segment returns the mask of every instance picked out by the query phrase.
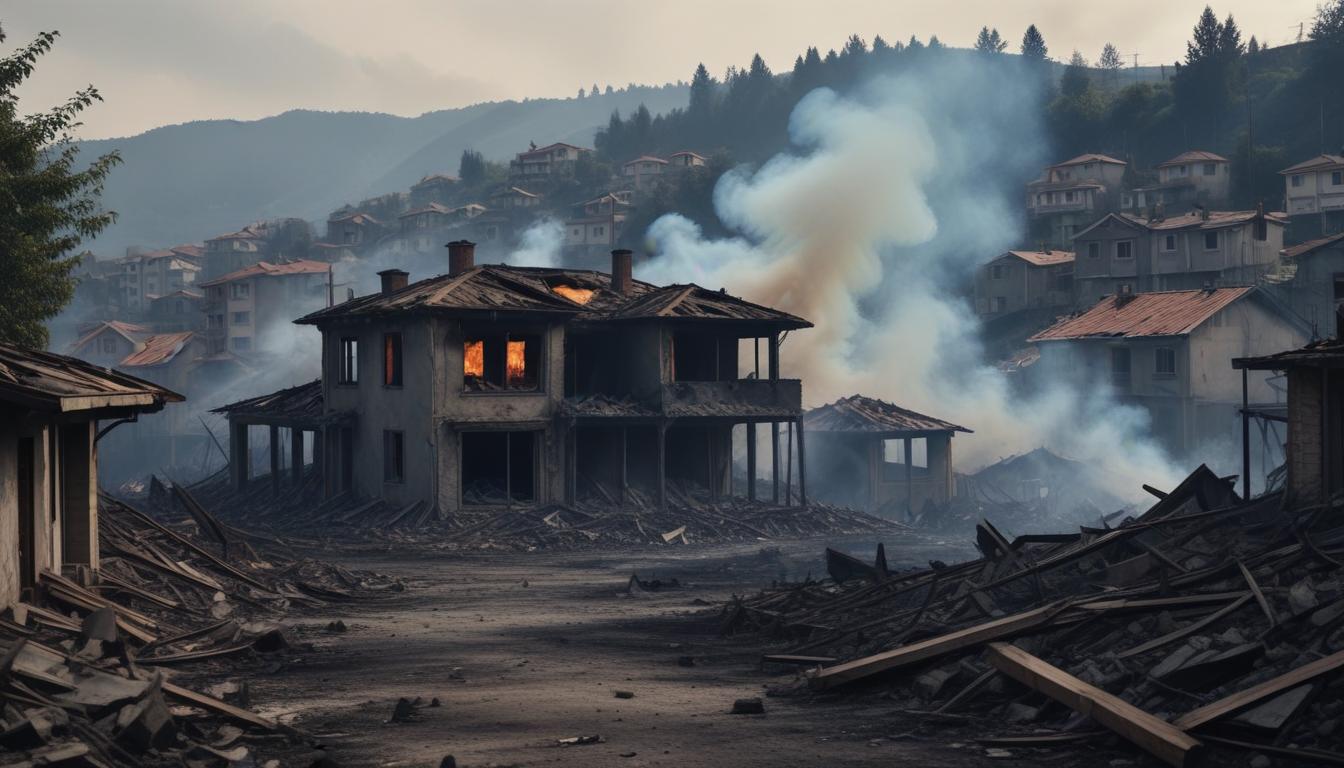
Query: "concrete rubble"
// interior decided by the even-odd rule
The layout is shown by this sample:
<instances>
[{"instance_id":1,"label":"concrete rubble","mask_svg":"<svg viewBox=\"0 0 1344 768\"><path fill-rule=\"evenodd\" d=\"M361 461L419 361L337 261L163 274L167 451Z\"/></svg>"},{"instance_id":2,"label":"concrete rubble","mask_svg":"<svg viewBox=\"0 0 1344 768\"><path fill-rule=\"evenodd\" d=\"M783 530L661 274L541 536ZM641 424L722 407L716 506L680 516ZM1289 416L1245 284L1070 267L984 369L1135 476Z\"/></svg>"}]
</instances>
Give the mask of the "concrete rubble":
<instances>
[{"instance_id":1,"label":"concrete rubble","mask_svg":"<svg viewBox=\"0 0 1344 768\"><path fill-rule=\"evenodd\" d=\"M38 584L0 618L0 766L280 765L279 758L313 754L314 745L304 734L250 709L247 679L280 668L309 648L294 637L287 620L300 615L323 615L333 603L367 598L400 585L381 577L291 556L278 542L220 523L181 488L171 492L190 513L167 523L110 496L101 496L99 508L101 566L97 572L81 567L65 574L42 572Z\"/></svg>"},{"instance_id":2,"label":"concrete rubble","mask_svg":"<svg viewBox=\"0 0 1344 768\"><path fill-rule=\"evenodd\" d=\"M972 744L1026 759L1057 746L1088 750L1138 749L1169 765L1188 765L1207 753L1211 764L1265 764L1264 758L1344 766L1344 675L1344 534L1339 497L1323 505L1289 505L1280 491L1242 502L1231 483L1202 466L1169 493L1150 489L1159 500L1144 512L1073 533L1008 536L987 519L975 526L980 559L902 571L888 569L882 551L874 562L829 550L830 579L779 585L723 606L721 630L724 634L753 633L769 639L768 669L803 669L793 681L773 688L773 695L843 694L894 702L900 718L916 725L919 737Z\"/></svg>"}]
</instances>

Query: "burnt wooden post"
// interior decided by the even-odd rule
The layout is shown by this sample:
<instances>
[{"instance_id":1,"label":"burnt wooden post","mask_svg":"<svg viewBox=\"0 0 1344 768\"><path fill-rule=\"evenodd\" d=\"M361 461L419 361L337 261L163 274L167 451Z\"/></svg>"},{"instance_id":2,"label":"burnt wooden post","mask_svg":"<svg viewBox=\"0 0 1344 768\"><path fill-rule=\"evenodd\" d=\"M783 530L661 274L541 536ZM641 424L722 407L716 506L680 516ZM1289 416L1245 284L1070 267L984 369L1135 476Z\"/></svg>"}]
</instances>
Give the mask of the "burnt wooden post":
<instances>
[{"instance_id":1,"label":"burnt wooden post","mask_svg":"<svg viewBox=\"0 0 1344 768\"><path fill-rule=\"evenodd\" d=\"M706 444L707 477L711 500L717 501L719 496L717 466L714 447L713 430L711 426L706 426L705 432L706 436Z\"/></svg>"},{"instance_id":2,"label":"burnt wooden post","mask_svg":"<svg viewBox=\"0 0 1344 768\"><path fill-rule=\"evenodd\" d=\"M907 517L913 517L913 466L912 445L913 441L909 436L903 439L903 445L905 464L905 473L907 489Z\"/></svg>"},{"instance_id":3,"label":"burnt wooden post","mask_svg":"<svg viewBox=\"0 0 1344 768\"><path fill-rule=\"evenodd\" d=\"M511 432L505 431L505 446L506 450L505 465L505 486L506 508L511 509L512 505L511 472Z\"/></svg>"},{"instance_id":4,"label":"burnt wooden post","mask_svg":"<svg viewBox=\"0 0 1344 768\"><path fill-rule=\"evenodd\" d=\"M269 455L271 479L272 496L279 496L280 492L281 454L279 435L279 427L275 425L269 425Z\"/></svg>"},{"instance_id":5,"label":"burnt wooden post","mask_svg":"<svg viewBox=\"0 0 1344 768\"><path fill-rule=\"evenodd\" d=\"M658 507L660 511L666 509L666 445L665 447L667 425L665 421L659 421L657 427L657 493Z\"/></svg>"},{"instance_id":6,"label":"burnt wooden post","mask_svg":"<svg viewBox=\"0 0 1344 768\"><path fill-rule=\"evenodd\" d=\"M249 480L250 468L248 424L232 421L229 425L230 433L230 469L235 490L241 491L245 488Z\"/></svg>"},{"instance_id":7,"label":"burnt wooden post","mask_svg":"<svg viewBox=\"0 0 1344 768\"><path fill-rule=\"evenodd\" d=\"M620 503L622 510L626 507L628 496L628 426L621 426L621 453L620 476Z\"/></svg>"},{"instance_id":8,"label":"burnt wooden post","mask_svg":"<svg viewBox=\"0 0 1344 768\"><path fill-rule=\"evenodd\" d=\"M779 423L771 421L771 439L772 445L771 449L772 459L772 502L777 505L780 503L780 488L779 477L780 473L779 438Z\"/></svg>"},{"instance_id":9,"label":"burnt wooden post","mask_svg":"<svg viewBox=\"0 0 1344 768\"><path fill-rule=\"evenodd\" d=\"M746 426L747 444L746 448L747 462L747 491L748 499L752 501L756 500L757 449L756 422L748 422Z\"/></svg>"},{"instance_id":10,"label":"burnt wooden post","mask_svg":"<svg viewBox=\"0 0 1344 768\"><path fill-rule=\"evenodd\" d=\"M292 482L297 486L301 483L302 479L304 463L304 431L296 427L290 427L290 457Z\"/></svg>"},{"instance_id":11,"label":"burnt wooden post","mask_svg":"<svg viewBox=\"0 0 1344 768\"><path fill-rule=\"evenodd\" d=\"M793 421L787 422L787 431L785 457L786 465L785 502L785 506L792 506L793 452Z\"/></svg>"},{"instance_id":12,"label":"burnt wooden post","mask_svg":"<svg viewBox=\"0 0 1344 768\"><path fill-rule=\"evenodd\" d=\"M799 484L799 496L800 506L806 507L808 503L806 488L806 472L804 442L804 431L802 418L798 417L795 421L795 428L797 435L798 474Z\"/></svg>"},{"instance_id":13,"label":"burnt wooden post","mask_svg":"<svg viewBox=\"0 0 1344 768\"><path fill-rule=\"evenodd\" d=\"M1251 472L1249 439L1250 441L1250 418L1248 396L1248 369L1242 368L1242 386L1243 392L1241 413L1242 417L1242 457L1243 461L1242 492L1243 500L1249 500L1251 496Z\"/></svg>"},{"instance_id":14,"label":"burnt wooden post","mask_svg":"<svg viewBox=\"0 0 1344 768\"><path fill-rule=\"evenodd\" d=\"M567 489L569 504L577 503L577 423L571 422L566 439L569 446L567 469Z\"/></svg>"}]
</instances>

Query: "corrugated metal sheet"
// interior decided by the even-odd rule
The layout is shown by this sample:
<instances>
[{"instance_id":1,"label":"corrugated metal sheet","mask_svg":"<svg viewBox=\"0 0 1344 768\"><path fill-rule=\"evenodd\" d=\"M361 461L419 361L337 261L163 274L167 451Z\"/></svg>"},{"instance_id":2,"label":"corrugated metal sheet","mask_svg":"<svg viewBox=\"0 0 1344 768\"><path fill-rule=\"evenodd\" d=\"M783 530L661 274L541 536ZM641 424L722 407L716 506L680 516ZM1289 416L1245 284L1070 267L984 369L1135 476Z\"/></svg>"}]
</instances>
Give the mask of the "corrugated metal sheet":
<instances>
[{"instance_id":1,"label":"corrugated metal sheet","mask_svg":"<svg viewBox=\"0 0 1344 768\"><path fill-rule=\"evenodd\" d=\"M316 274L325 273L330 269L331 265L325 262L309 260L295 260L297 261L275 264L263 261L199 284L202 288L230 282L235 280L263 276L279 276L299 274Z\"/></svg>"},{"instance_id":2,"label":"corrugated metal sheet","mask_svg":"<svg viewBox=\"0 0 1344 768\"><path fill-rule=\"evenodd\" d=\"M957 432L972 432L967 428L909 410L881 400L858 395L854 395L811 410L804 414L804 428L808 431L838 433L862 432L873 433L924 432L936 431Z\"/></svg>"},{"instance_id":3,"label":"corrugated metal sheet","mask_svg":"<svg viewBox=\"0 0 1344 768\"><path fill-rule=\"evenodd\" d=\"M1120 338L1185 335L1208 320L1219 311L1247 295L1254 289L1249 287L1202 290L1141 293L1128 298L1108 296L1083 314L1063 320L1030 338L1029 342L1092 338Z\"/></svg>"},{"instance_id":4,"label":"corrugated metal sheet","mask_svg":"<svg viewBox=\"0 0 1344 768\"><path fill-rule=\"evenodd\" d=\"M323 391L321 381L317 380L309 383L281 390L268 394L239 401L214 409L210 412L224 414L232 418L245 417L276 422L287 422L297 424L314 424L340 417L325 413Z\"/></svg>"},{"instance_id":5,"label":"corrugated metal sheet","mask_svg":"<svg viewBox=\"0 0 1344 768\"><path fill-rule=\"evenodd\" d=\"M190 342L195 334L189 331L176 333L152 335L145 340L143 348L129 355L119 363L119 367L146 367L164 364L169 362L177 356Z\"/></svg>"}]
</instances>

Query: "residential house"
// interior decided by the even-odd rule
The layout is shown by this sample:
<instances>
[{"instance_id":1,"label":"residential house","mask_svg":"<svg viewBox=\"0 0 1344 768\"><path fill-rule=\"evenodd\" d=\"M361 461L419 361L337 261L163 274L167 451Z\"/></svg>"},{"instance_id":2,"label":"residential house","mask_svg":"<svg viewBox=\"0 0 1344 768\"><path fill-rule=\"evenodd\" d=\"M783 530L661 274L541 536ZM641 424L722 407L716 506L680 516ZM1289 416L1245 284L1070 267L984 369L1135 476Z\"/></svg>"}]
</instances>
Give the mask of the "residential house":
<instances>
[{"instance_id":1,"label":"residential house","mask_svg":"<svg viewBox=\"0 0 1344 768\"><path fill-rule=\"evenodd\" d=\"M611 273L475 264L473 243L450 242L448 274L409 284L405 271L384 270L382 290L305 316L296 322L317 326L323 337L322 411L332 426L323 430L327 493L351 492L401 507L417 504L445 516L464 508L533 506L607 493L624 500L633 487L664 504L669 482L697 489L712 499L732 493L733 425L747 425L748 496L755 496L755 432L758 424L797 425L801 415L801 382L781 378L778 351L781 333L811 326L806 320L696 285L656 286L633 280L631 252L613 252ZM765 340L767 369L741 360L738 347L746 339ZM799 498L806 499L802 473L774 472L775 484L785 477L800 478ZM234 452L247 450L236 431L230 434ZM803 462L803 433L797 432L796 454ZM235 453L233 465L247 466L246 456Z\"/></svg>"},{"instance_id":2,"label":"residential house","mask_svg":"<svg viewBox=\"0 0 1344 768\"><path fill-rule=\"evenodd\" d=\"M566 251L571 256L581 258L609 252L619 241L628 214L631 209L629 191L622 191L603 195L575 206L581 213L564 221Z\"/></svg>"},{"instance_id":3,"label":"residential house","mask_svg":"<svg viewBox=\"0 0 1344 768\"><path fill-rule=\"evenodd\" d=\"M708 161L706 157L692 151L680 151L670 155L668 159L668 164L664 170L668 173L678 173L693 168L705 166Z\"/></svg>"},{"instance_id":4,"label":"residential house","mask_svg":"<svg viewBox=\"0 0 1344 768\"><path fill-rule=\"evenodd\" d=\"M1031 242L1041 242L1052 247L1067 247L1072 237L1104 214L1113 210L1120 200L1120 193L1127 164L1122 160L1091 152L1046 168L1041 178L1027 185L1027 208L1030 224L1029 229Z\"/></svg>"},{"instance_id":5,"label":"residential house","mask_svg":"<svg viewBox=\"0 0 1344 768\"><path fill-rule=\"evenodd\" d=\"M444 239L445 234L486 213L488 208L480 204L474 203L451 208L437 203L430 203L422 207L411 209L399 217L399 234L392 244L393 252L406 252L427 253L436 250Z\"/></svg>"},{"instance_id":6,"label":"residential house","mask_svg":"<svg viewBox=\"0 0 1344 768\"><path fill-rule=\"evenodd\" d=\"M1074 307L1073 288L1074 256L1072 252L1055 250L1037 251L1010 250L977 269L974 289L976 313L986 319L1000 318L1026 310L1064 310Z\"/></svg>"},{"instance_id":7,"label":"residential house","mask_svg":"<svg viewBox=\"0 0 1344 768\"><path fill-rule=\"evenodd\" d=\"M1122 194L1122 209L1133 211L1160 204L1169 213L1187 211L1197 206L1207 208L1224 206L1230 201L1231 185L1231 167L1228 159L1211 152L1197 150L1185 152L1157 165L1158 180L1155 185L1142 186Z\"/></svg>"},{"instance_id":8,"label":"residential house","mask_svg":"<svg viewBox=\"0 0 1344 768\"><path fill-rule=\"evenodd\" d=\"M1281 214L1256 211L1223 212L1202 210L1176 216L1140 217L1125 213L1109 214L1074 237L1074 279L1076 300L1084 307L1106 295L1201 288L1205 286L1250 285L1278 265L1286 218Z\"/></svg>"},{"instance_id":9,"label":"residential house","mask_svg":"<svg viewBox=\"0 0 1344 768\"><path fill-rule=\"evenodd\" d=\"M322 261L301 260L276 264L261 262L199 284L205 293L206 328L204 333L209 356L227 352L244 356L256 355L272 348L267 342L270 336L288 333L287 323L298 313L328 303L331 265Z\"/></svg>"},{"instance_id":10,"label":"residential house","mask_svg":"<svg viewBox=\"0 0 1344 768\"><path fill-rule=\"evenodd\" d=\"M80 326L79 337L66 350L68 354L95 365L107 368L114 367L124 358L140 349L145 339L154 333L149 326L119 321L103 321Z\"/></svg>"},{"instance_id":11,"label":"residential house","mask_svg":"<svg viewBox=\"0 0 1344 768\"><path fill-rule=\"evenodd\" d=\"M1323 154L1279 171L1285 178L1285 206L1291 221L1291 243L1297 243L1344 231L1344 155Z\"/></svg>"},{"instance_id":12,"label":"residential house","mask_svg":"<svg viewBox=\"0 0 1344 768\"><path fill-rule=\"evenodd\" d=\"M114 369L167 389L184 394L193 401L203 400L233 379L244 367L235 359L229 359L227 364L208 360L206 340L202 334L191 331L157 334L146 337L137 350L117 363ZM124 478L146 466L177 467L209 450L208 437L197 419L196 410L175 408L138 419L134 424L126 425L110 436L105 445L105 477Z\"/></svg>"},{"instance_id":13,"label":"residential house","mask_svg":"<svg viewBox=\"0 0 1344 768\"><path fill-rule=\"evenodd\" d=\"M491 196L491 209L502 212L509 212L524 209L534 208L541 205L542 200L540 195L517 187L510 187Z\"/></svg>"},{"instance_id":14,"label":"residential house","mask_svg":"<svg viewBox=\"0 0 1344 768\"><path fill-rule=\"evenodd\" d=\"M518 153L510 163L509 177L511 184L544 185L549 182L574 175L581 158L591 157L593 150L565 143L555 143L539 148L534 145L527 151Z\"/></svg>"},{"instance_id":15,"label":"residential house","mask_svg":"<svg viewBox=\"0 0 1344 768\"><path fill-rule=\"evenodd\" d=\"M813 456L808 468L810 486L814 497L843 506L907 518L920 514L926 504L942 504L954 495L951 443L956 432L970 433L969 429L873 398L854 395L808 411L802 418Z\"/></svg>"},{"instance_id":16,"label":"residential house","mask_svg":"<svg viewBox=\"0 0 1344 768\"><path fill-rule=\"evenodd\" d=\"M152 299L193 285L202 268L198 261L200 249L190 246L179 246L171 249L131 253L118 261L121 267L121 288L120 307L125 311L136 316L146 311Z\"/></svg>"},{"instance_id":17,"label":"residential house","mask_svg":"<svg viewBox=\"0 0 1344 768\"><path fill-rule=\"evenodd\" d=\"M199 278L209 280L238 270L262 260L267 257L267 245L264 233L257 225L250 225L238 231L210 238L205 241L205 249L203 271Z\"/></svg>"},{"instance_id":18,"label":"residential house","mask_svg":"<svg viewBox=\"0 0 1344 768\"><path fill-rule=\"evenodd\" d=\"M668 160L652 156L644 155L624 163L622 167L622 176L628 180L635 190L645 190L653 186L662 176L669 164Z\"/></svg>"},{"instance_id":19,"label":"residential house","mask_svg":"<svg viewBox=\"0 0 1344 768\"><path fill-rule=\"evenodd\" d=\"M1314 328L1318 337L1337 338L1341 329L1337 325L1338 311L1344 304L1344 232L1284 248L1281 253L1284 276L1270 284L1277 296Z\"/></svg>"},{"instance_id":20,"label":"residential house","mask_svg":"<svg viewBox=\"0 0 1344 768\"><path fill-rule=\"evenodd\" d=\"M343 246L358 254L375 245L387 232L387 227L375 217L359 211L350 211L333 215L327 219L326 232L323 243Z\"/></svg>"},{"instance_id":21,"label":"residential house","mask_svg":"<svg viewBox=\"0 0 1344 768\"><path fill-rule=\"evenodd\" d=\"M1281 413L1272 414L1271 419L1286 423L1285 455L1287 507L1296 509L1327 502L1344 489L1344 412L1340 406L1344 400L1344 343L1337 338L1329 338L1287 351L1233 360L1233 367L1248 375L1268 375L1283 374L1286 379L1286 403ZM1252 407L1247 417L1264 413L1271 409ZM1244 448L1246 455L1253 456L1249 445ZM1255 403L1248 392L1247 403Z\"/></svg>"},{"instance_id":22,"label":"residential house","mask_svg":"<svg viewBox=\"0 0 1344 768\"><path fill-rule=\"evenodd\" d=\"M148 308L145 314L145 322L157 333L170 333L186 331L204 331L207 316L204 311L204 294L197 290L181 289L165 295L152 298L148 303Z\"/></svg>"},{"instance_id":23,"label":"residential house","mask_svg":"<svg viewBox=\"0 0 1344 768\"><path fill-rule=\"evenodd\" d=\"M434 203L449 205L453 202L454 193L459 180L455 177L444 174L432 174L424 177L410 188L409 204L411 208L418 208Z\"/></svg>"},{"instance_id":24,"label":"residential house","mask_svg":"<svg viewBox=\"0 0 1344 768\"><path fill-rule=\"evenodd\" d=\"M1039 347L1040 360L1033 368L1033 375L1074 382L1080 391L1108 388L1120 402L1141 406L1147 411L1154 436L1178 459L1236 444L1240 434L1241 383L1227 373L1231 360L1298 346L1306 341L1311 330L1297 316L1263 290L1251 286L1117 295L1101 300L1086 312L1063 320L1028 339ZM1259 403L1274 400L1274 390L1263 375L1249 382L1251 396Z\"/></svg>"},{"instance_id":25,"label":"residential house","mask_svg":"<svg viewBox=\"0 0 1344 768\"><path fill-rule=\"evenodd\" d=\"M98 440L119 421L161 409L165 403L182 401L180 395L136 378L61 355L0 345L0 414L0 561L0 607L11 606L37 585L42 572L60 573L79 564L95 570L99 567L98 506ZM100 432L99 421L108 424Z\"/></svg>"}]
</instances>

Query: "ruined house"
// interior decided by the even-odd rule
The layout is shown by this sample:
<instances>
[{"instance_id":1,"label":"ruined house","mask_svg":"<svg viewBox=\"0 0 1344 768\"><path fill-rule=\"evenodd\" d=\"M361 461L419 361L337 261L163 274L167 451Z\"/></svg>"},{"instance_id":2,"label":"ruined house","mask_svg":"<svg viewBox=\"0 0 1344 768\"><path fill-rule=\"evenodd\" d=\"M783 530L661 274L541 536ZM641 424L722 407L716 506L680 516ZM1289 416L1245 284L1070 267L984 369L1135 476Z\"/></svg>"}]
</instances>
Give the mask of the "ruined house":
<instances>
[{"instance_id":1,"label":"ruined house","mask_svg":"<svg viewBox=\"0 0 1344 768\"><path fill-rule=\"evenodd\" d=\"M97 440L122 421L163 408L165 403L182 401L182 396L144 381L64 356L0 345L0 606L10 605L35 584L40 571L60 572L76 565L98 568L98 531Z\"/></svg>"},{"instance_id":2,"label":"ruined house","mask_svg":"<svg viewBox=\"0 0 1344 768\"><path fill-rule=\"evenodd\" d=\"M79 336L65 351L70 355L99 366L109 368L116 366L125 358L140 349L145 341L153 332L148 326L113 320L87 324L79 328Z\"/></svg>"},{"instance_id":3,"label":"ruined house","mask_svg":"<svg viewBox=\"0 0 1344 768\"><path fill-rule=\"evenodd\" d=\"M1087 227L1100 216L1115 209L1120 200L1120 192L1127 163L1102 154L1088 153L1046 168L1041 177L1027 185L1027 210L1030 222L1031 242L1042 242L1053 247L1067 247L1073 235Z\"/></svg>"},{"instance_id":4,"label":"ruined house","mask_svg":"<svg viewBox=\"0 0 1344 768\"><path fill-rule=\"evenodd\" d=\"M1337 339L1328 339L1290 350L1254 357L1239 358L1231 362L1234 368L1242 371L1242 381L1248 381L1250 371L1264 375L1282 371L1286 376L1287 401L1284 409L1269 409L1257 404L1248 390L1244 395L1246 424L1243 429L1243 459L1249 471L1252 450L1249 419L1256 416L1286 423L1285 467L1286 473L1285 486L1290 504L1298 508L1325 501L1344 489L1344 374L1344 343Z\"/></svg>"},{"instance_id":5,"label":"ruined house","mask_svg":"<svg viewBox=\"0 0 1344 768\"><path fill-rule=\"evenodd\" d=\"M1338 309L1344 302L1344 232L1289 246L1281 251L1284 275L1271 282L1269 287L1298 314L1314 327L1317 337L1336 338L1340 330L1337 324Z\"/></svg>"},{"instance_id":6,"label":"ruined house","mask_svg":"<svg viewBox=\"0 0 1344 768\"><path fill-rule=\"evenodd\" d=\"M1027 310L1056 311L1074 307L1073 284L1074 256L1072 252L1056 250L1035 251L1013 250L1000 255L977 270L974 287L976 313L986 320L1000 318Z\"/></svg>"},{"instance_id":7,"label":"ruined house","mask_svg":"<svg viewBox=\"0 0 1344 768\"><path fill-rule=\"evenodd\" d=\"M1309 338L1310 329L1301 319L1260 288L1240 287L1147 293L1107 297L1079 315L1065 319L1028 339L1040 349L1040 361L1032 367L1032 375L1050 381L1065 379L1075 382L1081 391L1106 388L1121 402L1143 407L1150 417L1152 433L1175 456L1184 456L1194 449L1236 445L1240 430L1241 383L1226 374L1232 358L1260 355L1301 345ZM1249 383L1256 402L1273 402L1277 395L1265 376L1259 376Z\"/></svg>"},{"instance_id":8,"label":"ruined house","mask_svg":"<svg viewBox=\"0 0 1344 768\"><path fill-rule=\"evenodd\" d=\"M446 515L460 509L536 505L606 492L618 504L637 488L652 503L664 504L672 482L703 489L711 498L733 493L734 426L745 434L748 469L747 496L756 495L756 427L767 423L775 436L783 425L795 433L798 464L804 462L800 381L780 378L779 349L782 334L811 326L801 318L695 285L656 286L633 279L631 252L614 251L611 272L476 265L472 242L450 242L448 274L409 284L405 271L383 270L381 291L309 314L296 322L317 326L323 338L320 445L327 494L349 491L395 505L424 504ZM278 428L310 429L313 422L288 423L281 412L254 409L246 419ZM780 439L774 439L770 465L781 467ZM787 470L772 472L775 499ZM798 496L806 498L800 470Z\"/></svg>"},{"instance_id":9,"label":"ruined house","mask_svg":"<svg viewBox=\"0 0 1344 768\"><path fill-rule=\"evenodd\" d=\"M1105 296L1116 294L1194 289L1211 286L1250 285L1278 266L1286 219L1283 214L1258 211L1210 211L1206 209L1171 217L1156 209L1145 217L1124 213L1107 215L1074 237L1075 254L1074 273L1075 295L1083 307Z\"/></svg>"},{"instance_id":10,"label":"ruined house","mask_svg":"<svg viewBox=\"0 0 1344 768\"><path fill-rule=\"evenodd\" d=\"M873 512L917 514L929 503L942 504L954 494L951 442L956 432L971 433L969 429L874 398L854 395L808 411L802 420L814 455L807 470L814 497L841 505Z\"/></svg>"}]
</instances>

